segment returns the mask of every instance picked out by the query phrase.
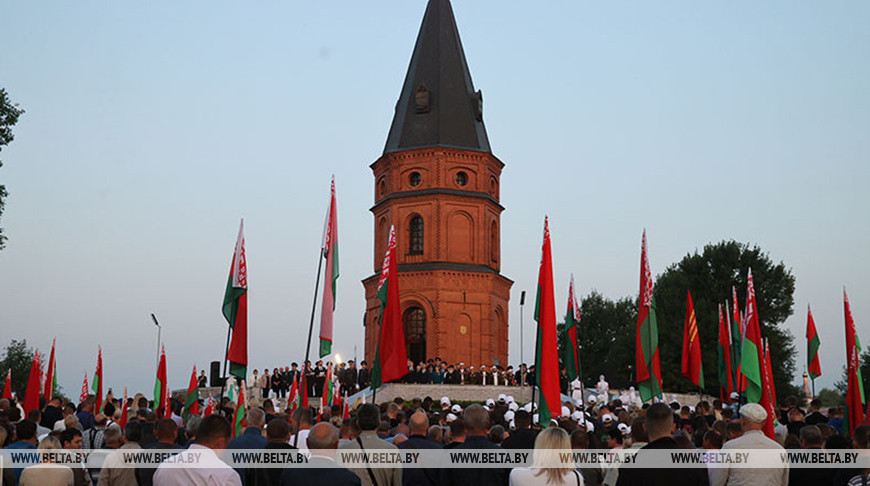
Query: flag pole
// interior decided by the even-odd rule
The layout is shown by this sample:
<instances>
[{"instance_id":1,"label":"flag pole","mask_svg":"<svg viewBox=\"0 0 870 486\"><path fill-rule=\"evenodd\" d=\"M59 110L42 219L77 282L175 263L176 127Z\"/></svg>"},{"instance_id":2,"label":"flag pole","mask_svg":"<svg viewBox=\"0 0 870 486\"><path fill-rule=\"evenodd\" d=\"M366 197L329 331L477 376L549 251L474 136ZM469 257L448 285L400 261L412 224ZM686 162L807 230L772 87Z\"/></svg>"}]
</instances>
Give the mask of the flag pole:
<instances>
[{"instance_id":1,"label":"flag pole","mask_svg":"<svg viewBox=\"0 0 870 486\"><path fill-rule=\"evenodd\" d=\"M378 320L378 336L377 340L375 344L376 349L375 352L377 356L379 346L380 346L382 334L383 324L382 320L383 312L382 312ZM372 400L373 404L377 405L376 398L377 391L380 385L372 390L373 391ZM380 381L383 386L382 372L381 367L382 366L378 365L381 375Z\"/></svg>"},{"instance_id":2,"label":"flag pole","mask_svg":"<svg viewBox=\"0 0 870 486\"><path fill-rule=\"evenodd\" d=\"M310 343L312 338L315 315L320 277L321 277L323 259L323 248L321 247L319 252L317 273L311 313L305 354L305 360L303 364L303 368L310 359ZM299 433L299 429L301 421L301 409L299 415L296 421L296 432L294 435L294 447L297 447ZM306 379L306 387L308 385ZM321 396L321 402L323 399Z\"/></svg>"},{"instance_id":3,"label":"flag pole","mask_svg":"<svg viewBox=\"0 0 870 486\"><path fill-rule=\"evenodd\" d=\"M586 401L585 394L585 386L583 381L581 360L580 353L581 346L580 345L580 338L578 333L577 346L577 356L578 378L580 382L581 400L581 406L583 409L583 414L581 424L585 427L586 420L585 415L585 405Z\"/></svg>"},{"instance_id":4,"label":"flag pole","mask_svg":"<svg viewBox=\"0 0 870 486\"><path fill-rule=\"evenodd\" d=\"M223 402L222 402L228 379L228 373L227 369L228 365L228 355L230 343L232 327L228 322L227 327L227 334L225 350L224 357L224 364L222 377L221 384L221 391L219 397L218 404L221 414L225 413L224 412Z\"/></svg>"}]
</instances>

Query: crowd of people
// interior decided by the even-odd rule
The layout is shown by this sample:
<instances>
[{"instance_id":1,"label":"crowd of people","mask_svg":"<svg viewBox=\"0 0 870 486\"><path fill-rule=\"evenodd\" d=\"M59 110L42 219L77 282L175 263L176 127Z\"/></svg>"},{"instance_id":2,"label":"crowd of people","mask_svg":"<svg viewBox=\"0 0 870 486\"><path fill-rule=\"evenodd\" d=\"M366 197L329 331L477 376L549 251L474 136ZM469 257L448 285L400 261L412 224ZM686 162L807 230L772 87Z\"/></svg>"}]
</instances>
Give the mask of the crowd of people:
<instances>
[{"instance_id":1,"label":"crowd of people","mask_svg":"<svg viewBox=\"0 0 870 486\"><path fill-rule=\"evenodd\" d=\"M115 468L110 455L101 470L42 464L21 468L0 468L0 485L167 485L198 484L415 486L443 485L482 486L564 485L609 486L658 485L817 485L856 486L870 481L870 471L858 467L801 469L798 474L789 474L789 469L667 468L643 470L625 466L562 468L548 464L546 451L648 449L724 450L731 449L869 449L870 425L860 425L847 440L842 408L830 407L823 414L821 403L814 399L805 411L793 397L785 400L778 412L775 442L761 432L768 413L760 405L699 401L693 406L672 402L628 406L613 396L604 402L592 395L586 403L566 402L548 427L540 427L538 409L530 403L523 405L503 393L480 404L453 403L449 397L397 399L379 405L361 404L350 414L341 407L281 409L280 402L267 399L247 409L245 432L233 438L229 419L235 408L225 397L211 415L182 417L182 403L172 403L172 412L161 417L140 393L126 402L110 396L98 411L92 396L77 404L56 397L25 414L17 400L0 399L0 444L6 450L51 449L177 449L182 453L206 454L206 468ZM333 461L336 448L361 450L444 449L534 449L533 465L522 468L373 468L345 469L339 466L320 468L230 468L211 451L226 449L298 449L311 456L311 461ZM118 424L125 406L128 419L123 429Z\"/></svg>"}]
</instances>

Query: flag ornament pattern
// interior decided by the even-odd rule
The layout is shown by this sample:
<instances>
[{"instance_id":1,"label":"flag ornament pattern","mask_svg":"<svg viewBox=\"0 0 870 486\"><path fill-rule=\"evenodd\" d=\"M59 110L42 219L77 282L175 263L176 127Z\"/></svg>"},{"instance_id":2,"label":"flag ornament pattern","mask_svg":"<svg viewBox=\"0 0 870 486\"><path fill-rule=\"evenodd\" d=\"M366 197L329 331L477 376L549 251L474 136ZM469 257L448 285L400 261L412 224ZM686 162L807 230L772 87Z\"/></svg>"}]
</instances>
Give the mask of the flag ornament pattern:
<instances>
[{"instance_id":1,"label":"flag ornament pattern","mask_svg":"<svg viewBox=\"0 0 870 486\"><path fill-rule=\"evenodd\" d=\"M730 401L730 396L734 391L734 386L732 370L732 349L730 327L730 321L725 320L728 314L726 304L726 310L723 317L723 307L720 303L718 307L719 323L719 331L718 352L719 356L718 377L721 391L720 398L724 401Z\"/></svg>"},{"instance_id":2,"label":"flag ornament pattern","mask_svg":"<svg viewBox=\"0 0 870 486\"><path fill-rule=\"evenodd\" d=\"M85 372L84 376L83 383L80 394L80 398L79 403L83 402L88 398L89 390L87 378L87 372Z\"/></svg>"},{"instance_id":3,"label":"flag ornament pattern","mask_svg":"<svg viewBox=\"0 0 870 486\"><path fill-rule=\"evenodd\" d=\"M644 231L642 241L640 285L639 305L636 338L636 377L642 402L657 397L662 398L662 390L660 356L658 346L658 334L656 318L656 306L653 291L653 283L648 260L647 249L646 232Z\"/></svg>"},{"instance_id":4,"label":"flag ornament pattern","mask_svg":"<svg viewBox=\"0 0 870 486\"><path fill-rule=\"evenodd\" d=\"M98 352L97 367L92 381L91 388L95 396L95 404L94 408L96 414L102 411L103 399L103 371L102 360L101 347L98 347Z\"/></svg>"},{"instance_id":5,"label":"flag ornament pattern","mask_svg":"<svg viewBox=\"0 0 870 486\"><path fill-rule=\"evenodd\" d=\"M371 389L376 389L384 383L400 378L407 373L407 354L405 337L400 308L397 260L397 248L395 228L391 225L387 251L383 262L381 275L379 281L377 295L381 302L379 338L371 374Z\"/></svg>"},{"instance_id":6,"label":"flag ornament pattern","mask_svg":"<svg viewBox=\"0 0 870 486\"><path fill-rule=\"evenodd\" d=\"M33 356L23 403L25 414L34 409L39 409L39 399L42 391L40 385L41 359L38 349L35 351Z\"/></svg>"},{"instance_id":7,"label":"flag ornament pattern","mask_svg":"<svg viewBox=\"0 0 870 486\"><path fill-rule=\"evenodd\" d=\"M762 399L763 383L762 369L763 355L763 348L761 344L760 325L757 311L756 296L750 267L748 274L746 305L746 314L745 319L746 323L741 362L741 372L746 382L746 398L749 403L760 403Z\"/></svg>"},{"instance_id":8,"label":"flag ornament pattern","mask_svg":"<svg viewBox=\"0 0 870 486\"><path fill-rule=\"evenodd\" d=\"M704 382L699 335L695 312L690 291L688 292L685 324L684 329L681 369L682 375L689 379L694 385L703 388Z\"/></svg>"},{"instance_id":9,"label":"flag ornament pattern","mask_svg":"<svg viewBox=\"0 0 870 486\"><path fill-rule=\"evenodd\" d=\"M545 216L541 259L539 271L535 313L535 319L538 323L536 353L536 382L540 392L538 404L539 422L543 427L549 426L552 418L558 417L561 413L560 386L556 324L555 298L554 291L551 240L548 224L548 220Z\"/></svg>"},{"instance_id":10,"label":"flag ornament pattern","mask_svg":"<svg viewBox=\"0 0 870 486\"><path fill-rule=\"evenodd\" d=\"M51 351L46 372L46 378L44 384L44 390L43 395L46 401L50 401L57 386L55 354L55 349L56 339L53 339Z\"/></svg>"},{"instance_id":11,"label":"flag ornament pattern","mask_svg":"<svg viewBox=\"0 0 870 486\"><path fill-rule=\"evenodd\" d=\"M810 306L808 305L807 328L806 332L807 344L807 370L811 379L814 379L822 375L818 352L820 345L820 340L816 328Z\"/></svg>"},{"instance_id":12,"label":"flag ornament pattern","mask_svg":"<svg viewBox=\"0 0 870 486\"><path fill-rule=\"evenodd\" d=\"M563 364L567 371L568 378L572 381L580 376L580 363L578 333L579 333L580 314L580 310L577 299L573 275L571 275L571 279L569 284L568 301L568 306L565 319L564 330L565 335L563 341L567 348L564 353Z\"/></svg>"},{"instance_id":13,"label":"flag ornament pattern","mask_svg":"<svg viewBox=\"0 0 870 486\"><path fill-rule=\"evenodd\" d=\"M248 358L247 353L247 272L245 252L244 223L242 219L240 226L231 266L230 272L224 297L222 311L224 316L232 330L232 338L227 356L230 365L229 374L235 376L240 380L246 378Z\"/></svg>"},{"instance_id":14,"label":"flag ornament pattern","mask_svg":"<svg viewBox=\"0 0 870 486\"><path fill-rule=\"evenodd\" d=\"M160 417L166 401L167 389L167 372L165 350L165 346L162 345L160 359L158 365L154 391L154 401L155 411Z\"/></svg>"},{"instance_id":15,"label":"flag ornament pattern","mask_svg":"<svg viewBox=\"0 0 870 486\"><path fill-rule=\"evenodd\" d=\"M321 312L320 343L319 357L323 358L332 352L333 328L337 281L339 277L338 246L337 217L337 206L334 176L331 183L331 192L330 203L324 228L322 247L322 254L326 261L326 265Z\"/></svg>"},{"instance_id":16,"label":"flag ornament pattern","mask_svg":"<svg viewBox=\"0 0 870 486\"><path fill-rule=\"evenodd\" d=\"M860 368L859 357L860 351L854 322L848 297L844 289L844 309L846 338L847 378L846 411L844 418L847 422L843 432L851 437L855 428L864 423L864 416L862 404L862 383L860 375Z\"/></svg>"}]
</instances>

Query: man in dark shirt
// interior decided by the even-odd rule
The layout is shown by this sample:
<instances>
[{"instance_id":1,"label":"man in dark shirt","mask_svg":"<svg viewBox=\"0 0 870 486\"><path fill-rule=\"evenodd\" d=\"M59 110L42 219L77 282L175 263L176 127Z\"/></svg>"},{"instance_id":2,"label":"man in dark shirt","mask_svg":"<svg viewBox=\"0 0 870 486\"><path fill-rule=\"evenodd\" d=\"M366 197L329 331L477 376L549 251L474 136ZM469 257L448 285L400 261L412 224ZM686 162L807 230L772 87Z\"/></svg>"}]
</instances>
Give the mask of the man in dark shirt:
<instances>
[{"instance_id":1,"label":"man in dark shirt","mask_svg":"<svg viewBox=\"0 0 870 486\"><path fill-rule=\"evenodd\" d=\"M402 450L437 449L442 449L441 445L427 437L429 422L428 418L425 412L419 411L412 415L410 419L409 424L411 435L408 439L400 444L398 448ZM403 470L402 481L403 486L434 486L438 485L438 471L426 468L407 468Z\"/></svg>"},{"instance_id":2,"label":"man in dark shirt","mask_svg":"<svg viewBox=\"0 0 870 486\"><path fill-rule=\"evenodd\" d=\"M820 410L822 405L821 401L817 399L813 399L810 403L810 413L806 416L805 421L807 425L815 425L824 424L828 422L828 417L821 413Z\"/></svg>"},{"instance_id":3,"label":"man in dark shirt","mask_svg":"<svg viewBox=\"0 0 870 486\"><path fill-rule=\"evenodd\" d=\"M501 446L505 449L534 449L534 445L538 432L531 429L531 416L525 409L516 410L514 421L516 430L510 434L510 436L502 442Z\"/></svg>"},{"instance_id":4,"label":"man in dark shirt","mask_svg":"<svg viewBox=\"0 0 870 486\"><path fill-rule=\"evenodd\" d=\"M267 435L267 443L264 448L268 450L275 450L282 451L295 450L297 449L289 444L290 434L290 424L284 418L275 418L268 422L266 431ZM279 486L281 479L281 475L283 471L283 467L276 467L274 468L248 468L246 471L246 479L245 484L248 486Z\"/></svg>"},{"instance_id":5,"label":"man in dark shirt","mask_svg":"<svg viewBox=\"0 0 870 486\"><path fill-rule=\"evenodd\" d=\"M371 376L369 368L368 370L367 362L363 360L360 364L360 368L358 374L358 385L360 390L370 386L371 382Z\"/></svg>"},{"instance_id":6,"label":"man in dark shirt","mask_svg":"<svg viewBox=\"0 0 870 486\"><path fill-rule=\"evenodd\" d=\"M509 469L505 468L451 468L441 470L441 485L448 486L504 486L508 485ZM456 447L455 450L472 450L491 449L499 451L503 448L487 439L490 426L489 413L484 407L478 404L474 404L465 409L463 416L467 429L467 436L464 442Z\"/></svg>"},{"instance_id":7,"label":"man in dark shirt","mask_svg":"<svg viewBox=\"0 0 870 486\"><path fill-rule=\"evenodd\" d=\"M144 449L156 449L165 450L180 449L176 442L178 431L178 425L171 419L165 418L158 421L155 428L157 442L152 444ZM153 483L153 478L156 468L136 468L136 478L139 486L151 486Z\"/></svg>"}]
</instances>

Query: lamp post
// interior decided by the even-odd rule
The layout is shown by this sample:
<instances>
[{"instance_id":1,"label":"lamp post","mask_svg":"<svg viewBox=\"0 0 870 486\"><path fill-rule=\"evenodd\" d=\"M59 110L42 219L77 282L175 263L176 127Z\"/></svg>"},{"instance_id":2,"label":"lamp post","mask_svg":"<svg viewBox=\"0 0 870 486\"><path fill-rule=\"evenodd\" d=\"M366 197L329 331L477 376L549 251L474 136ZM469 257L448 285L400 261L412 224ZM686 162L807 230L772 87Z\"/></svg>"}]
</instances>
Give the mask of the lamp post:
<instances>
[{"instance_id":1,"label":"lamp post","mask_svg":"<svg viewBox=\"0 0 870 486\"><path fill-rule=\"evenodd\" d=\"M523 338L523 310L525 299L526 291L521 291L520 300L520 349L521 358L520 360L521 364L524 363Z\"/></svg>"}]
</instances>

